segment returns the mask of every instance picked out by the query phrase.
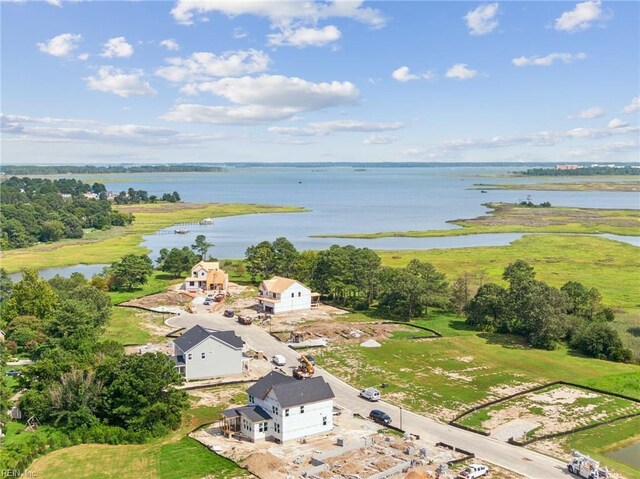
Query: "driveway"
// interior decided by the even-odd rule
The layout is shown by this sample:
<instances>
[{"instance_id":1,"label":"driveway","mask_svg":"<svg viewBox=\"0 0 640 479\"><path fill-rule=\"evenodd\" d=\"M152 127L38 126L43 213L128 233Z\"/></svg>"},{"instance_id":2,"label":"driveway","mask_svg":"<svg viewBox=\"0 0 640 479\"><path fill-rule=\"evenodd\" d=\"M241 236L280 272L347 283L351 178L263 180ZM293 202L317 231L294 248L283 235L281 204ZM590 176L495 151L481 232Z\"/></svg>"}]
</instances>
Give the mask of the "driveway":
<instances>
[{"instance_id":1,"label":"driveway","mask_svg":"<svg viewBox=\"0 0 640 479\"><path fill-rule=\"evenodd\" d=\"M462 430L400 408L394 405L382 401L375 403L375 408L382 410L391 416L394 425L401 426L405 430L431 442L443 442L474 453L480 458L527 477L535 479L547 479L571 477L564 463L548 456L503 442L493 438ZM226 318L218 313L180 315L166 321L171 326L189 328L197 324L207 328L222 330L233 330L254 350L263 351L266 357L271 357L276 354L282 354L287 360L286 372L290 371L290 365L297 365L299 354L274 338L261 328L255 325L245 326L238 324L236 318ZM357 396L359 391L321 368L316 366L316 370L330 384L335 394L335 402L339 405L367 418L373 404Z\"/></svg>"}]
</instances>

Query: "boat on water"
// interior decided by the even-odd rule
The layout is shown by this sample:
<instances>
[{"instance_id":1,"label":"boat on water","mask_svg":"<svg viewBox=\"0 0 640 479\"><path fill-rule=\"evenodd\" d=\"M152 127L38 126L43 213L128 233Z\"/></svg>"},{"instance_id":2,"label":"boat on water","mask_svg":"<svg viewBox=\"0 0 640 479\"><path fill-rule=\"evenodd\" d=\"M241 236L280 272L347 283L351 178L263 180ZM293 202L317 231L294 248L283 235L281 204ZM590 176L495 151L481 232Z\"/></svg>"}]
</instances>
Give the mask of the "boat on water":
<instances>
[{"instance_id":1,"label":"boat on water","mask_svg":"<svg viewBox=\"0 0 640 479\"><path fill-rule=\"evenodd\" d=\"M187 229L175 229L174 232L176 234L185 234L189 233L189 230Z\"/></svg>"},{"instance_id":2,"label":"boat on water","mask_svg":"<svg viewBox=\"0 0 640 479\"><path fill-rule=\"evenodd\" d=\"M213 218L205 218L199 223L202 225L213 225L214 221Z\"/></svg>"}]
</instances>

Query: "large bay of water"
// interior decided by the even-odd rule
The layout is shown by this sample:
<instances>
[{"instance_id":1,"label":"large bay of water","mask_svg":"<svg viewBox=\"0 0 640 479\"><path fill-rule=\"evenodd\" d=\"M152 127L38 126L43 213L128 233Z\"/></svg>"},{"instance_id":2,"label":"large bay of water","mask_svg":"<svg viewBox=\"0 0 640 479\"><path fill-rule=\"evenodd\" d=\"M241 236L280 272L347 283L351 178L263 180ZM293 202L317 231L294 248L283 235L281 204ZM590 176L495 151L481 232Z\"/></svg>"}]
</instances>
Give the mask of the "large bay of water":
<instances>
[{"instance_id":1,"label":"large bay of water","mask_svg":"<svg viewBox=\"0 0 640 479\"><path fill-rule=\"evenodd\" d=\"M219 259L243 257L247 246L284 235L300 249L323 249L333 244L363 246L375 249L420 249L477 246L504 245L522 236L518 234L475 235L438 238L404 238L398 237L364 240L309 237L320 234L351 233L458 228L446 222L453 219L472 218L487 212L485 202L517 202L529 197L536 203L548 201L555 206L640 209L640 194L625 192L577 192L489 190L485 193L473 188L475 183L522 183L579 180L575 179L499 177L517 168L511 167L368 167L363 170L352 167L236 167L222 173L182 173L107 175L78 179L97 180L105 184L108 190L117 192L130 187L158 195L167 192L178 191L185 202L251 203L302 206L312 211L303 213L250 215L216 219L213 227L189 227L190 233L183 235L148 235L143 242L152 250L151 257L156 260L160 248L191 245L198 234L204 234L215 246L210 253ZM640 246L639 238L626 238L627 242Z\"/></svg>"}]
</instances>

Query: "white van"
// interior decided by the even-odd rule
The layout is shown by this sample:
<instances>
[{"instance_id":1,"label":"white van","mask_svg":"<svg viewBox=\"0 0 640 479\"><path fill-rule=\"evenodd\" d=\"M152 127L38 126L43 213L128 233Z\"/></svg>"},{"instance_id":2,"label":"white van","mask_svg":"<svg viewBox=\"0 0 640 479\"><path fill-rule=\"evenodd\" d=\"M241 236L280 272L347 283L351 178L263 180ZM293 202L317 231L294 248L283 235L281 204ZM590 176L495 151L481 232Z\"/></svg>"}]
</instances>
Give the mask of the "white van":
<instances>
[{"instance_id":1,"label":"white van","mask_svg":"<svg viewBox=\"0 0 640 479\"><path fill-rule=\"evenodd\" d=\"M280 366L285 366L286 364L286 358L282 355L281 355L278 354L273 356L272 361L275 365Z\"/></svg>"},{"instance_id":2,"label":"white van","mask_svg":"<svg viewBox=\"0 0 640 479\"><path fill-rule=\"evenodd\" d=\"M365 389L360 392L360 396L372 402L379 401L381 397L380 391L375 388L371 387Z\"/></svg>"}]
</instances>

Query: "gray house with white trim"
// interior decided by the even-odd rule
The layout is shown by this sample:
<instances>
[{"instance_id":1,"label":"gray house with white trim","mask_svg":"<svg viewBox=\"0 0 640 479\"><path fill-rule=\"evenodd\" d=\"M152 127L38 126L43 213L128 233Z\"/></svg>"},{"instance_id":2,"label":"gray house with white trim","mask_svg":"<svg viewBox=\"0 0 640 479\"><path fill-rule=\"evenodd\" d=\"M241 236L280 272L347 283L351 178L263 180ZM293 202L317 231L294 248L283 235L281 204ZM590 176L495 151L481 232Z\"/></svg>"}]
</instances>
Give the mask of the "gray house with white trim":
<instances>
[{"instance_id":1,"label":"gray house with white trim","mask_svg":"<svg viewBox=\"0 0 640 479\"><path fill-rule=\"evenodd\" d=\"M204 328L202 326L196 325L174 340L174 354L173 358L176 363L176 369L189 380L205 379L227 375L243 373L243 357L242 352L244 341L232 331L217 331Z\"/></svg>"}]
</instances>

